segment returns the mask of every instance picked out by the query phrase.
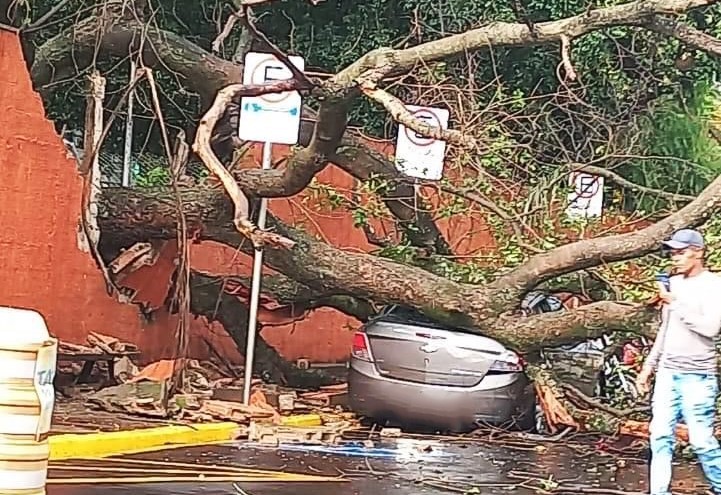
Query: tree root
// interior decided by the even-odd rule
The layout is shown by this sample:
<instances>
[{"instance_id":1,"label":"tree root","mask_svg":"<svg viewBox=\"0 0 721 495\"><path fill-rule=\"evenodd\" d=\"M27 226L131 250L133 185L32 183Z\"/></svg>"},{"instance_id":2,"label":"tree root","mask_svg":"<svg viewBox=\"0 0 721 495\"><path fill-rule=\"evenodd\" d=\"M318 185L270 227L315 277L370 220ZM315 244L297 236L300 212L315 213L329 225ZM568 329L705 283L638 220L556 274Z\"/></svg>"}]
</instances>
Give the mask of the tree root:
<instances>
[{"instance_id":1,"label":"tree root","mask_svg":"<svg viewBox=\"0 0 721 495\"><path fill-rule=\"evenodd\" d=\"M628 436L647 440L649 436L649 425L648 414L651 408L642 406L625 409L617 409L585 394L572 385L558 381L550 369L536 365L528 365L528 373L534 380L540 404L543 410L547 426L551 434L556 434L559 429L570 428L577 430L616 436ZM687 427L679 423L676 429L676 439L681 444L687 444L689 439Z\"/></svg>"}]
</instances>

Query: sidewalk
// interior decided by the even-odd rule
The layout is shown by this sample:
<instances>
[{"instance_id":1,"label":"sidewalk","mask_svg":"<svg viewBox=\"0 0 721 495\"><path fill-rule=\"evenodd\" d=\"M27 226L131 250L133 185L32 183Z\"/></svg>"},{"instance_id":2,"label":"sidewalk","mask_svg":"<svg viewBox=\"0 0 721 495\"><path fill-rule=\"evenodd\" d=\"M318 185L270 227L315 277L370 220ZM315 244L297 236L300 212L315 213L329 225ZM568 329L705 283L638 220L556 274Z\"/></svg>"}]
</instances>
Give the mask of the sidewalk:
<instances>
[{"instance_id":1,"label":"sidewalk","mask_svg":"<svg viewBox=\"0 0 721 495\"><path fill-rule=\"evenodd\" d=\"M113 414L100 411L91 411L66 402L59 405L55 412L53 424L49 439L51 461L74 459L85 459L146 452L170 448L226 443L245 436L248 430L247 425L233 422L182 423L170 423L151 418L144 418ZM281 422L285 426L314 426L321 423L321 418L316 415L296 415L283 417Z\"/></svg>"},{"instance_id":2,"label":"sidewalk","mask_svg":"<svg viewBox=\"0 0 721 495\"><path fill-rule=\"evenodd\" d=\"M229 442L239 437L246 430L244 426L234 423L217 423L163 426L157 427L124 430L118 431L103 431L92 433L77 433L51 434L49 441L51 461L74 459L83 459L107 457L115 455L139 453L168 448L193 446Z\"/></svg>"}]
</instances>

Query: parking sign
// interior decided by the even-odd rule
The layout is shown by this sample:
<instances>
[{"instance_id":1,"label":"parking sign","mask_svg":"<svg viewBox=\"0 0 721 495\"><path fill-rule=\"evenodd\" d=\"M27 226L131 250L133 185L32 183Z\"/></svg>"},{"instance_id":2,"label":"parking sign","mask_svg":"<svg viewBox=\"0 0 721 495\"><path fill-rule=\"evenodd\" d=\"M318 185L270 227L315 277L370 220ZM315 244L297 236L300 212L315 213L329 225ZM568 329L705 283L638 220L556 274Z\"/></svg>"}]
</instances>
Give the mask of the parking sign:
<instances>
[{"instance_id":1,"label":"parking sign","mask_svg":"<svg viewBox=\"0 0 721 495\"><path fill-rule=\"evenodd\" d=\"M446 142L423 136L402 124L399 124L396 146L395 160L397 168L405 174L413 177L432 180L438 180L442 179L445 158ZM422 120L431 126L447 129L449 120L449 110L444 108L425 107L406 105L407 110L417 119Z\"/></svg>"},{"instance_id":2,"label":"parking sign","mask_svg":"<svg viewBox=\"0 0 721 495\"><path fill-rule=\"evenodd\" d=\"M286 91L277 93L272 93L251 97L242 97L241 102L241 110L239 122L239 138L249 141L268 142L276 144L297 144L299 137L302 99L298 91ZM293 75L290 69L273 54L253 52L246 54L245 62L243 84L260 84L291 79ZM290 62L300 70L304 71L304 58L297 56L288 56Z\"/></svg>"},{"instance_id":3,"label":"parking sign","mask_svg":"<svg viewBox=\"0 0 721 495\"><path fill-rule=\"evenodd\" d=\"M570 184L572 189L568 196L568 203L567 214L572 217L597 217L602 215L603 211L603 192L604 182L603 177L593 175L581 172L575 172L570 175Z\"/></svg>"}]
</instances>

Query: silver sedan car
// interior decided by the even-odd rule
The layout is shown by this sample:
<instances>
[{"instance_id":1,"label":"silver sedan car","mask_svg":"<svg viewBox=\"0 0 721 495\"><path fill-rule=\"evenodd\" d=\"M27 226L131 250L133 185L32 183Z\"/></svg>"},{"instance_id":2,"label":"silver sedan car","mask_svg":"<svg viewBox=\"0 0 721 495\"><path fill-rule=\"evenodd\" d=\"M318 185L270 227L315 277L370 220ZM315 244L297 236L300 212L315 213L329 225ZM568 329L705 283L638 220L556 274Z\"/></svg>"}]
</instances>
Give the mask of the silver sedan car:
<instances>
[{"instance_id":1,"label":"silver sedan car","mask_svg":"<svg viewBox=\"0 0 721 495\"><path fill-rule=\"evenodd\" d=\"M410 427L431 428L442 431L466 432L483 423L531 431L535 427L536 409L536 397L534 388L524 371L524 362L518 355L495 340L441 325L414 310L392 305L355 334L349 373L349 398L352 409L358 414L382 424L395 423Z\"/></svg>"}]
</instances>

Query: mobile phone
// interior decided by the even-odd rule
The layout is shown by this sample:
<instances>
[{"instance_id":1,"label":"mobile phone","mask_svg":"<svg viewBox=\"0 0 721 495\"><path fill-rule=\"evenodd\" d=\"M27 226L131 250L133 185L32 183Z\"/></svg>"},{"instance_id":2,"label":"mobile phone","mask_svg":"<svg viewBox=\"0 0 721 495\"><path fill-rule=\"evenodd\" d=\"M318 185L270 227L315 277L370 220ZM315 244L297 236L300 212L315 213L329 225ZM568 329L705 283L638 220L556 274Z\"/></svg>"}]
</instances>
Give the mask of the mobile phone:
<instances>
[{"instance_id":1,"label":"mobile phone","mask_svg":"<svg viewBox=\"0 0 721 495\"><path fill-rule=\"evenodd\" d=\"M670 277L668 273L664 272L660 272L656 274L655 279L658 284L666 291L670 291Z\"/></svg>"}]
</instances>

